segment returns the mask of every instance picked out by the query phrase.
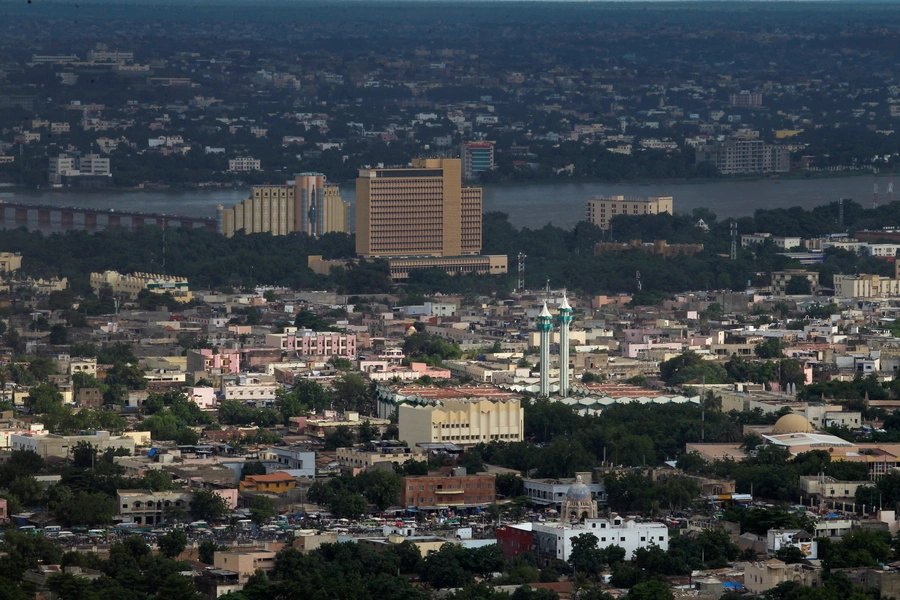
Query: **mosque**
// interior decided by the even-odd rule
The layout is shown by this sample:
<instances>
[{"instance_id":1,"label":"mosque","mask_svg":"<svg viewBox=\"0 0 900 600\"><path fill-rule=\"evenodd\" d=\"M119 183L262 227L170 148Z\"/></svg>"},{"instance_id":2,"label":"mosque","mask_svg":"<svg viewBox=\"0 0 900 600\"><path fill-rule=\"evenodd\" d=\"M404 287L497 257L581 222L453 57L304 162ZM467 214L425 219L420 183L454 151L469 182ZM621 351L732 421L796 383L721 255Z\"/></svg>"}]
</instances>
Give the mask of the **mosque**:
<instances>
[{"instance_id":1,"label":"mosque","mask_svg":"<svg viewBox=\"0 0 900 600\"><path fill-rule=\"evenodd\" d=\"M559 388L558 392L559 396L564 398L569 395L569 333L572 320L572 309L564 293L562 302L559 307L557 319L560 329L560 349ZM540 337L539 396L547 398L550 394L550 379L549 375L550 363L550 333L553 327L553 319L545 302L537 320Z\"/></svg>"}]
</instances>

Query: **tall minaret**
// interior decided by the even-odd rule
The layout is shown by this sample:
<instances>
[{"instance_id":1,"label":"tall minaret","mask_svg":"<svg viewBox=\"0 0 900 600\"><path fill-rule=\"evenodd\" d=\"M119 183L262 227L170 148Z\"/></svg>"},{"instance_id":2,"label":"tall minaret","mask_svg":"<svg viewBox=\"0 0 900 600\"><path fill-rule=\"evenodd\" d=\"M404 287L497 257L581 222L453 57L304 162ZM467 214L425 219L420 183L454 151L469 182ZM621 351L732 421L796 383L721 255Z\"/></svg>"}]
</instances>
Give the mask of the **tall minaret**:
<instances>
[{"instance_id":1,"label":"tall minaret","mask_svg":"<svg viewBox=\"0 0 900 600\"><path fill-rule=\"evenodd\" d=\"M572 318L572 310L564 293L562 304L559 307L557 319L560 327L560 346L559 357L560 361L559 378L559 393L560 397L567 397L569 390L569 329Z\"/></svg>"},{"instance_id":2,"label":"tall minaret","mask_svg":"<svg viewBox=\"0 0 900 600\"><path fill-rule=\"evenodd\" d=\"M550 354L550 333L552 329L552 317L547 308L546 303L544 303L543 308L538 317L538 328L540 335L540 364L539 368L540 372L539 393L541 397L549 397L549 376Z\"/></svg>"}]
</instances>

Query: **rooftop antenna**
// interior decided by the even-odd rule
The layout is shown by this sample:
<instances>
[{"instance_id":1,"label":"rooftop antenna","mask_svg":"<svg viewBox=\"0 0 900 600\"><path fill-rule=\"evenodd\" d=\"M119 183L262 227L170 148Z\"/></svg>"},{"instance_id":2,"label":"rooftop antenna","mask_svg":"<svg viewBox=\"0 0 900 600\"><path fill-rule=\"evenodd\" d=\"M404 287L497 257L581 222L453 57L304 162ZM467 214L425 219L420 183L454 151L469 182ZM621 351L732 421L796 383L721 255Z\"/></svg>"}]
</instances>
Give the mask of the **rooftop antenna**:
<instances>
[{"instance_id":1,"label":"rooftop antenna","mask_svg":"<svg viewBox=\"0 0 900 600\"><path fill-rule=\"evenodd\" d=\"M642 286L641 279L640 271L636 271L637 290L640 291L642 290Z\"/></svg>"},{"instance_id":2,"label":"rooftop antenna","mask_svg":"<svg viewBox=\"0 0 900 600\"><path fill-rule=\"evenodd\" d=\"M731 260L736 260L737 256L736 244L737 232L737 222L732 221L730 229L731 231L731 251L730 256Z\"/></svg>"},{"instance_id":3,"label":"rooftop antenna","mask_svg":"<svg viewBox=\"0 0 900 600\"><path fill-rule=\"evenodd\" d=\"M525 262L525 258L528 256L521 252L518 255L518 279L517 286L519 293L523 292L524 288L524 280Z\"/></svg>"},{"instance_id":4,"label":"rooftop antenna","mask_svg":"<svg viewBox=\"0 0 900 600\"><path fill-rule=\"evenodd\" d=\"M843 228L844 224L844 198L840 198L838 202L839 208L839 227Z\"/></svg>"},{"instance_id":5,"label":"rooftop antenna","mask_svg":"<svg viewBox=\"0 0 900 600\"><path fill-rule=\"evenodd\" d=\"M873 209L878 207L878 169L873 169L874 173L873 204Z\"/></svg>"},{"instance_id":6,"label":"rooftop antenna","mask_svg":"<svg viewBox=\"0 0 900 600\"><path fill-rule=\"evenodd\" d=\"M887 190L888 196L888 202L889 204L893 202L893 173L890 173L889 176L888 186Z\"/></svg>"},{"instance_id":7,"label":"rooftop antenna","mask_svg":"<svg viewBox=\"0 0 900 600\"><path fill-rule=\"evenodd\" d=\"M166 222L167 221L163 220L162 225L162 274L166 276Z\"/></svg>"}]
</instances>

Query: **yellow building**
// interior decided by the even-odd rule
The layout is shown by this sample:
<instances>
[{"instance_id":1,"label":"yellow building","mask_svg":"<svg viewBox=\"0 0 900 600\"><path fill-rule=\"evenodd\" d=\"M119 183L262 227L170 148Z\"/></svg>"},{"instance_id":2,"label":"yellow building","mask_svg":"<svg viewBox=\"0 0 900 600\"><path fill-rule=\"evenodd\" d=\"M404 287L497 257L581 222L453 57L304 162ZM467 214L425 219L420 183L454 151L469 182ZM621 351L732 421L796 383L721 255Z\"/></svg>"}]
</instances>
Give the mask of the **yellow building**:
<instances>
[{"instance_id":1,"label":"yellow building","mask_svg":"<svg viewBox=\"0 0 900 600\"><path fill-rule=\"evenodd\" d=\"M249 491L279 494L286 493L290 490L297 487L296 479L288 473L280 472L277 472L265 475L249 475L243 480L239 481L239 492Z\"/></svg>"},{"instance_id":2,"label":"yellow building","mask_svg":"<svg viewBox=\"0 0 900 600\"><path fill-rule=\"evenodd\" d=\"M280 185L269 185L253 186L250 197L231 208L217 207L217 227L219 232L228 237L241 230L247 233L269 232L273 235L286 235L293 232L302 232L317 237L329 232L348 232L349 203L341 200L339 186L327 184L325 176L317 173L304 173L295 177L295 181Z\"/></svg>"},{"instance_id":3,"label":"yellow building","mask_svg":"<svg viewBox=\"0 0 900 600\"><path fill-rule=\"evenodd\" d=\"M268 574L273 571L275 567L276 552L268 550L252 550L248 551L216 551L214 555L214 568L228 570L238 573L240 583L246 583L250 576L254 574L258 569Z\"/></svg>"},{"instance_id":4,"label":"yellow building","mask_svg":"<svg viewBox=\"0 0 900 600\"><path fill-rule=\"evenodd\" d=\"M477 255L475 256L440 257L418 257L392 258L388 259L391 276L393 280L406 280L409 276L409 272L416 269L439 268L452 274L459 273L466 273L489 274L494 275L508 273L508 257L504 255Z\"/></svg>"},{"instance_id":5,"label":"yellow building","mask_svg":"<svg viewBox=\"0 0 900 600\"><path fill-rule=\"evenodd\" d=\"M604 230L608 230L612 219L618 215L649 215L666 213L673 214L673 196L664 197L631 198L619 195L617 196L605 196L592 199L587 201L587 216L589 221Z\"/></svg>"},{"instance_id":6,"label":"yellow building","mask_svg":"<svg viewBox=\"0 0 900 600\"><path fill-rule=\"evenodd\" d=\"M361 169L356 184L357 253L365 257L444 256L477 255L481 249L482 194L480 188L462 188L461 159L414 159L412 168L393 168Z\"/></svg>"},{"instance_id":7,"label":"yellow building","mask_svg":"<svg viewBox=\"0 0 900 600\"><path fill-rule=\"evenodd\" d=\"M399 438L405 441L412 447L420 443L442 443L447 442L462 446L499 441L515 442L524 440L524 413L519 399L492 400L484 398L446 400L424 405L403 404L398 407Z\"/></svg>"},{"instance_id":8,"label":"yellow building","mask_svg":"<svg viewBox=\"0 0 900 600\"><path fill-rule=\"evenodd\" d=\"M116 295L125 295L131 300L136 300L141 291L147 290L153 293L161 294L170 293L178 302L188 302L192 300L192 294L189 289L189 285L186 278L156 274L142 273L136 273L129 275L123 275L113 271L106 271L102 273L90 273L90 285L95 294L99 295L101 289L108 287Z\"/></svg>"},{"instance_id":9,"label":"yellow building","mask_svg":"<svg viewBox=\"0 0 900 600\"><path fill-rule=\"evenodd\" d=\"M21 255L16 253L2 252L0 255L0 273L6 273L15 271L21 269L22 259Z\"/></svg>"}]
</instances>

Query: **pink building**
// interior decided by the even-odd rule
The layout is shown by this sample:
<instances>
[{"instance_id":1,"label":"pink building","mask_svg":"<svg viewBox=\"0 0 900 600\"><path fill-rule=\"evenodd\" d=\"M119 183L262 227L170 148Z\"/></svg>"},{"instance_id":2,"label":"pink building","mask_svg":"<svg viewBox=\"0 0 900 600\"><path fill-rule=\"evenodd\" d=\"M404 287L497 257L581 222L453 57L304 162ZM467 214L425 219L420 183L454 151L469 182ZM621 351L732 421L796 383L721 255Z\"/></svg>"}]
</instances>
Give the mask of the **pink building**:
<instances>
[{"instance_id":1,"label":"pink building","mask_svg":"<svg viewBox=\"0 0 900 600\"><path fill-rule=\"evenodd\" d=\"M322 358L339 357L355 360L357 356L357 340L355 335L347 335L334 332L316 332L304 329L298 330L288 327L283 334L266 334L266 346L278 348L284 351L298 354L305 357L318 357Z\"/></svg>"},{"instance_id":2,"label":"pink building","mask_svg":"<svg viewBox=\"0 0 900 600\"><path fill-rule=\"evenodd\" d=\"M188 389L188 394L189 399L202 409L210 409L215 405L216 399L214 387L192 387Z\"/></svg>"},{"instance_id":3,"label":"pink building","mask_svg":"<svg viewBox=\"0 0 900 600\"><path fill-rule=\"evenodd\" d=\"M7 521L9 517L8 512L8 502L6 499L0 498L0 523Z\"/></svg>"},{"instance_id":4,"label":"pink building","mask_svg":"<svg viewBox=\"0 0 900 600\"><path fill-rule=\"evenodd\" d=\"M209 371L218 370L225 374L236 374L240 372L241 359L239 350L227 349L218 349L217 353L209 349L201 349L197 350L188 350L187 355L187 371L192 372Z\"/></svg>"}]
</instances>

